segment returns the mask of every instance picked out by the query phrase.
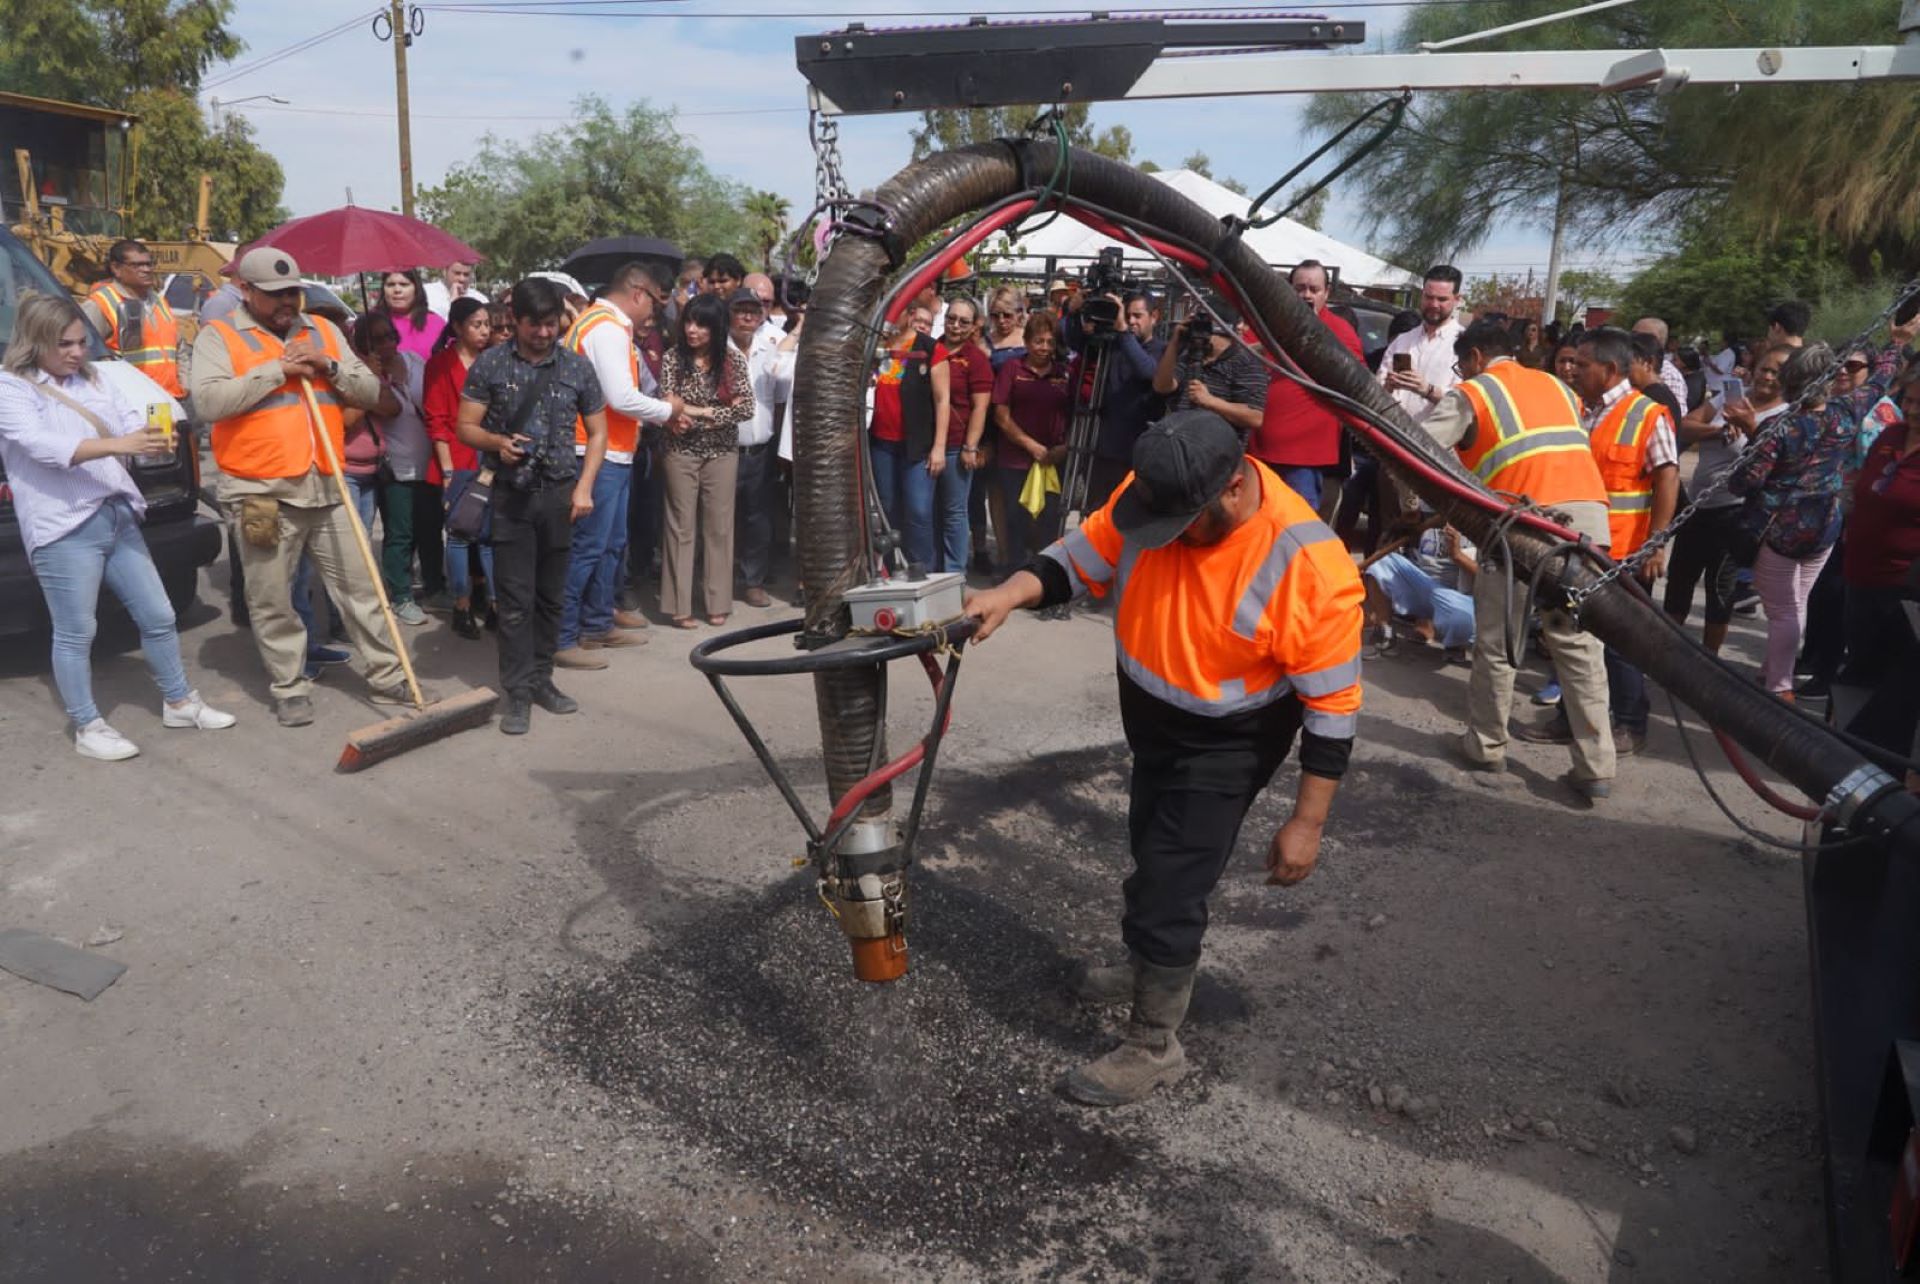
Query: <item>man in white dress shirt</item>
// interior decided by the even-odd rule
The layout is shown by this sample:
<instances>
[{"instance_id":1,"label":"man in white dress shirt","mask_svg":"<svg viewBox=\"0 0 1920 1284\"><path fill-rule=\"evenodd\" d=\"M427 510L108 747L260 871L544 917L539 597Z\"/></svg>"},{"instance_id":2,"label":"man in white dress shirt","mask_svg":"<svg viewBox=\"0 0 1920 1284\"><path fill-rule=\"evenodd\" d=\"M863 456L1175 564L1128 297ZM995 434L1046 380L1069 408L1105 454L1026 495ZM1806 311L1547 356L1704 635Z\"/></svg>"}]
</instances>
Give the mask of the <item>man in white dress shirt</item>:
<instances>
[{"instance_id":1,"label":"man in white dress shirt","mask_svg":"<svg viewBox=\"0 0 1920 1284\"><path fill-rule=\"evenodd\" d=\"M772 292L772 281L762 274L750 274L732 297L729 309L731 342L745 354L756 408L752 417L738 425L739 459L736 486L736 573L743 585L742 599L750 606L765 607L773 602L765 587L772 558L775 506L778 501L775 462L775 409L790 399L799 328L789 335L767 320L765 302Z\"/></svg>"},{"instance_id":2,"label":"man in white dress shirt","mask_svg":"<svg viewBox=\"0 0 1920 1284\"><path fill-rule=\"evenodd\" d=\"M645 617L616 609L617 578L628 535L628 513L635 453L641 449L641 426L664 424L684 409L676 397L658 398L652 375L634 344L635 327L646 324L666 300L671 284L657 268L636 261L619 267L601 298L586 309L567 333L565 343L591 363L607 405L608 437L604 461L594 480L593 511L573 524L567 579L554 664L571 669L606 669L608 660L597 651L645 644ZM587 449L584 426L576 434L576 455L584 456Z\"/></svg>"},{"instance_id":3,"label":"man in white dress shirt","mask_svg":"<svg viewBox=\"0 0 1920 1284\"><path fill-rule=\"evenodd\" d=\"M487 303L487 296L474 288L477 264L473 262L454 262L442 269L439 280L427 283L425 290L429 310L443 319L447 317L452 301L467 296Z\"/></svg>"},{"instance_id":4,"label":"man in white dress shirt","mask_svg":"<svg viewBox=\"0 0 1920 1284\"><path fill-rule=\"evenodd\" d=\"M1461 300L1462 274L1456 267L1442 264L1430 268L1424 278L1420 309L1423 324L1396 337L1389 345L1378 372L1381 381L1402 408L1416 423L1423 422L1460 379L1455 367L1455 342L1463 328L1455 316Z\"/></svg>"}]
</instances>

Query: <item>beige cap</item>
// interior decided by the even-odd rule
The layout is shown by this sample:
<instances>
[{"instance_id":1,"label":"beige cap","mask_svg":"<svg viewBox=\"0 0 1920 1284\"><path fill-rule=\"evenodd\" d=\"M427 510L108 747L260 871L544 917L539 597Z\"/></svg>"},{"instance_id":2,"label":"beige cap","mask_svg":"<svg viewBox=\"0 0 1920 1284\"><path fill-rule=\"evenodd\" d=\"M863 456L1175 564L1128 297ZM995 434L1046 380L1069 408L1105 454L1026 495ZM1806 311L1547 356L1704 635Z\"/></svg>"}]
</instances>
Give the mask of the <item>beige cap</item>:
<instances>
[{"instance_id":1,"label":"beige cap","mask_svg":"<svg viewBox=\"0 0 1920 1284\"><path fill-rule=\"evenodd\" d=\"M300 270L293 259L283 251L268 245L248 251L239 261L234 274L243 282L265 291L274 292L301 288Z\"/></svg>"},{"instance_id":2,"label":"beige cap","mask_svg":"<svg viewBox=\"0 0 1920 1284\"><path fill-rule=\"evenodd\" d=\"M1071 291L1072 287L1068 281L1062 278L1054 278L1048 285L1046 291L1049 295L1054 292L1059 291Z\"/></svg>"}]
</instances>

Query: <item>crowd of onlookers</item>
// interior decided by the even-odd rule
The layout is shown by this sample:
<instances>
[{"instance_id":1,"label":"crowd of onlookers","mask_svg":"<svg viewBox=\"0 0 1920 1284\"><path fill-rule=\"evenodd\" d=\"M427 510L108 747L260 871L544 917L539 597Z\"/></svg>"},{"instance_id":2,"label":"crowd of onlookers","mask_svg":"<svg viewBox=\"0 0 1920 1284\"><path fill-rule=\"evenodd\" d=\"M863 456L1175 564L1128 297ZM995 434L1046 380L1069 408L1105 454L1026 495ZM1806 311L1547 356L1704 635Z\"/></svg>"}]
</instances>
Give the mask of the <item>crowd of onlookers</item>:
<instances>
[{"instance_id":1,"label":"crowd of onlookers","mask_svg":"<svg viewBox=\"0 0 1920 1284\"><path fill-rule=\"evenodd\" d=\"M511 649L550 682L551 668L605 669L610 651L645 643L649 608L680 629L725 624L738 601L765 608L789 517L791 434L787 413L807 292L719 254L680 265L630 262L590 290L563 272L538 272L493 298L475 288L474 264L384 272L360 316L305 305L335 326L377 395L338 398L346 482L362 524L378 533L381 579L399 621L421 627L440 614L462 639L502 629L502 600L518 598ZM1259 459L1365 557L1375 655L1413 636L1463 656L1474 640L1477 550L1451 529L1409 525L1370 455L1354 449L1337 413L1267 367L1205 312L1147 285L1093 289L1063 276L1034 291L1011 283L983 289L963 275L906 302L895 332L877 345L865 448L875 498L907 562L934 572L1008 572L1060 534L1066 511L1100 507L1126 476L1134 440L1165 413L1198 407L1221 415ZM1676 498L1649 481L1655 530L1689 504L1695 511L1640 576L1682 624L1705 588L1705 646L1718 653L1736 612L1765 610L1764 685L1787 700L1920 670L1902 612L1920 545L1920 476L1905 425L1920 396L1914 361L1893 345L1840 353L1807 340L1811 309L1792 301L1771 310L1758 337L1688 345L1652 316L1624 331L1480 316L1481 346L1564 383L1590 435L1626 396L1658 407L1646 477L1687 476ZM1308 261L1288 272L1296 294L1414 421L1427 422L1464 380L1462 274L1444 264L1426 273L1417 307L1398 312L1370 350L1353 308L1378 306L1336 296L1334 272ZM305 633L304 682L349 659L340 608L305 553L289 569L290 594ZM1630 753L1645 742L1645 692L1609 658L1616 722ZM270 307L276 283L234 280L204 302L202 324ZM527 430L514 413L532 372L557 362L578 386L562 406L550 389ZM112 335L145 279L116 261L117 286L89 301L89 319ZM496 487L492 513L508 532L448 529L446 516L476 484ZM541 480L577 483L553 530L500 497L541 493ZM238 521L233 534L234 614L248 622ZM535 555L524 567L513 533L524 518ZM1534 697L1553 705L1557 682Z\"/></svg>"}]
</instances>

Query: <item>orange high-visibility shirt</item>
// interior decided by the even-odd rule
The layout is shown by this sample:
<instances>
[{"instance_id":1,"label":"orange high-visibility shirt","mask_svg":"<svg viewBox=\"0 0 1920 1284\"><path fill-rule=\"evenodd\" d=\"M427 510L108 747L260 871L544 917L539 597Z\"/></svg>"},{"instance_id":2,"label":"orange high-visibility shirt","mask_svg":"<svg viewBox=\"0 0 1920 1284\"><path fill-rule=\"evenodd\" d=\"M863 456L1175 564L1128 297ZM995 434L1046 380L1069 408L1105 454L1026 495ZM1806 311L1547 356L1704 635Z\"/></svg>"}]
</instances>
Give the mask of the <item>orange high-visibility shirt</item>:
<instances>
[{"instance_id":1,"label":"orange high-visibility shirt","mask_svg":"<svg viewBox=\"0 0 1920 1284\"><path fill-rule=\"evenodd\" d=\"M1262 496L1257 512L1218 544L1193 547L1177 541L1153 550L1128 543L1111 522L1113 503L1133 483L1130 475L1106 506L1043 553L1063 568L1076 594L1116 595L1115 637L1119 669L1144 691L1182 711L1221 718L1267 706L1297 691L1304 707L1303 729L1324 738L1352 738L1363 696L1360 683L1363 586L1344 544L1272 470L1255 461Z\"/></svg>"},{"instance_id":2,"label":"orange high-visibility shirt","mask_svg":"<svg viewBox=\"0 0 1920 1284\"><path fill-rule=\"evenodd\" d=\"M234 477L260 480L299 477L312 470L331 473L299 380L287 378L275 392L243 412L215 422L210 435L214 458L222 472ZM268 363L278 365L287 342L262 326L239 329L222 317L206 324L226 345L236 379ZM345 458L344 421L340 398L327 379L314 382L315 400L337 458ZM339 332L325 319L306 317L305 328L293 332L292 339L309 335L330 358L339 362L345 350Z\"/></svg>"},{"instance_id":3,"label":"orange high-visibility shirt","mask_svg":"<svg viewBox=\"0 0 1920 1284\"><path fill-rule=\"evenodd\" d=\"M1612 557L1623 558L1638 550L1652 533L1653 481L1647 470L1648 451L1663 420L1671 430L1671 415L1665 407L1634 390L1613 404L1592 430L1590 448L1607 491Z\"/></svg>"},{"instance_id":4,"label":"orange high-visibility shirt","mask_svg":"<svg viewBox=\"0 0 1920 1284\"><path fill-rule=\"evenodd\" d=\"M138 343L132 342L127 330L127 296L117 283L107 282L96 287L88 298L108 321L107 331L102 336L105 346L145 373L176 399L185 395L178 368L179 327L164 298L156 291L143 301Z\"/></svg>"},{"instance_id":5,"label":"orange high-visibility shirt","mask_svg":"<svg viewBox=\"0 0 1920 1284\"><path fill-rule=\"evenodd\" d=\"M1528 497L1542 507L1575 502L1605 503L1607 493L1594 464L1573 393L1558 379L1547 372L1532 370L1510 360L1496 362L1479 375L1457 385L1474 411L1475 425L1472 442L1458 451L1461 462L1492 491Z\"/></svg>"}]
</instances>

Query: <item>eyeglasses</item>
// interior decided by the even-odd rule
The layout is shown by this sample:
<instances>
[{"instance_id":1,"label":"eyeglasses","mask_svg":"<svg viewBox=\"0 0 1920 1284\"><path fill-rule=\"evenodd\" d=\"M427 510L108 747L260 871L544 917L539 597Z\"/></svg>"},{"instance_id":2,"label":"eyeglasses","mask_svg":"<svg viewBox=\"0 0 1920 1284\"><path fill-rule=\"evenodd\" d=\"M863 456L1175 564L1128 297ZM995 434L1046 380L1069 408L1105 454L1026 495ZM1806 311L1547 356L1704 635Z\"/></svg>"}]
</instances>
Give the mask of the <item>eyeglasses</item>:
<instances>
[{"instance_id":1,"label":"eyeglasses","mask_svg":"<svg viewBox=\"0 0 1920 1284\"><path fill-rule=\"evenodd\" d=\"M1009 311L994 311L989 314L995 320L1009 320L1015 317L1017 313Z\"/></svg>"},{"instance_id":2,"label":"eyeglasses","mask_svg":"<svg viewBox=\"0 0 1920 1284\"><path fill-rule=\"evenodd\" d=\"M151 258L146 260L122 260L118 265L133 270L150 270L154 268L155 264Z\"/></svg>"},{"instance_id":3,"label":"eyeglasses","mask_svg":"<svg viewBox=\"0 0 1920 1284\"><path fill-rule=\"evenodd\" d=\"M1870 368L1870 364L1865 361L1849 361L1844 364L1842 368L1846 371L1852 373L1857 373L1866 371Z\"/></svg>"}]
</instances>

